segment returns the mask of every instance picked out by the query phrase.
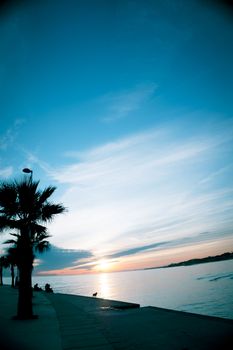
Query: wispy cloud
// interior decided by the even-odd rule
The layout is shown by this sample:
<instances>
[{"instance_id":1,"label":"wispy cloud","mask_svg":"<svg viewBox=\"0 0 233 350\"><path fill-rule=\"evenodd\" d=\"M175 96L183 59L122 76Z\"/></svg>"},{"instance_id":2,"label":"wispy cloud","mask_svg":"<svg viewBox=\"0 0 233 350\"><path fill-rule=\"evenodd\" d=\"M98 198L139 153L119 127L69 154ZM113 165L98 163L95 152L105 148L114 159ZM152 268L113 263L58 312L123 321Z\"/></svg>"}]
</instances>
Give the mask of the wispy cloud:
<instances>
[{"instance_id":1,"label":"wispy cloud","mask_svg":"<svg viewBox=\"0 0 233 350\"><path fill-rule=\"evenodd\" d=\"M8 128L5 132L4 134L0 135L0 150L6 150L15 140L18 134L20 127L25 121L24 119L16 119L12 127Z\"/></svg>"},{"instance_id":2,"label":"wispy cloud","mask_svg":"<svg viewBox=\"0 0 233 350\"><path fill-rule=\"evenodd\" d=\"M104 257L108 259L121 258L127 256L139 254L143 252L152 251L159 251L164 249L169 249L177 247L183 247L189 245L193 245L214 240L220 240L222 236L219 236L219 232L203 232L190 236L185 236L181 238L177 238L173 237L173 239L166 241L162 241L151 244L143 245L139 245L135 247L124 250L119 250ZM230 231L224 236L231 237L231 232ZM226 232L221 232L222 234ZM143 234L143 232L140 233Z\"/></svg>"},{"instance_id":3,"label":"wispy cloud","mask_svg":"<svg viewBox=\"0 0 233 350\"><path fill-rule=\"evenodd\" d=\"M104 107L105 111L104 113L105 115L102 119L103 122L113 122L121 119L126 117L137 110L149 99L153 96L156 90L157 85L153 83L149 83L151 84L137 86L136 88L118 93L111 93L106 95L99 98L98 103Z\"/></svg>"},{"instance_id":4,"label":"wispy cloud","mask_svg":"<svg viewBox=\"0 0 233 350\"><path fill-rule=\"evenodd\" d=\"M2 153L8 150L15 142L17 138L21 125L26 121L23 119L16 119L11 127L10 127L1 135L0 136L0 149L1 153ZM5 179L13 175L13 166L9 165L9 160L7 159L3 161L3 157L0 157L0 178L4 178Z\"/></svg>"},{"instance_id":5,"label":"wispy cloud","mask_svg":"<svg viewBox=\"0 0 233 350\"><path fill-rule=\"evenodd\" d=\"M71 267L78 263L80 263L86 259L90 259L93 255L92 252L88 251L71 249L65 249L57 247L53 245L52 245L48 251L42 254L38 254L37 259L37 266L34 267L35 273L41 273L52 270L58 270Z\"/></svg>"},{"instance_id":6,"label":"wispy cloud","mask_svg":"<svg viewBox=\"0 0 233 350\"><path fill-rule=\"evenodd\" d=\"M231 167L232 169L233 164L229 164L229 165L222 167L216 171L215 171L211 173L206 177L201 180L200 183L201 184L207 183L213 181L217 177L223 174L228 172L230 169Z\"/></svg>"},{"instance_id":7,"label":"wispy cloud","mask_svg":"<svg viewBox=\"0 0 233 350\"><path fill-rule=\"evenodd\" d=\"M13 167L11 166L7 166L9 167L1 168L0 166L0 178L6 178L10 177L13 173Z\"/></svg>"},{"instance_id":8,"label":"wispy cloud","mask_svg":"<svg viewBox=\"0 0 233 350\"><path fill-rule=\"evenodd\" d=\"M221 131L213 134L198 131L195 135L191 130L181 137L177 137L176 130L171 127L161 128L131 136L78 154L78 160L74 160L70 165L48 172L56 182L69 186L60 200L68 206L70 211L65 217L57 219L51 226L51 232L54 232L54 242L60 241L65 230L67 237L66 247L73 246L94 250L97 255L105 255L117 246L123 251L142 247L189 236L196 235L200 232L207 231L213 234L228 235L233 223L230 212L233 208L233 193L231 181L219 187L211 187L200 180L211 175L210 169L218 167L217 161L220 156L231 148L230 137L226 137L226 133ZM225 163L230 160L226 158Z\"/></svg>"},{"instance_id":9,"label":"wispy cloud","mask_svg":"<svg viewBox=\"0 0 233 350\"><path fill-rule=\"evenodd\" d=\"M130 255L134 255L144 251L153 250L151 249L156 249L160 248L160 247L168 244L170 242L164 241L166 242L155 243L147 245L139 246L134 248L126 249L128 250L118 251L118 252L105 256L107 257L104 257L109 259L122 257Z\"/></svg>"},{"instance_id":10,"label":"wispy cloud","mask_svg":"<svg viewBox=\"0 0 233 350\"><path fill-rule=\"evenodd\" d=\"M54 172L54 169L46 162L42 160L37 156L33 153L32 152L25 149L23 149L23 153L24 153L26 157L26 161L30 169L31 165L36 164L40 166L40 168L50 176L51 174L51 177Z\"/></svg>"}]
</instances>

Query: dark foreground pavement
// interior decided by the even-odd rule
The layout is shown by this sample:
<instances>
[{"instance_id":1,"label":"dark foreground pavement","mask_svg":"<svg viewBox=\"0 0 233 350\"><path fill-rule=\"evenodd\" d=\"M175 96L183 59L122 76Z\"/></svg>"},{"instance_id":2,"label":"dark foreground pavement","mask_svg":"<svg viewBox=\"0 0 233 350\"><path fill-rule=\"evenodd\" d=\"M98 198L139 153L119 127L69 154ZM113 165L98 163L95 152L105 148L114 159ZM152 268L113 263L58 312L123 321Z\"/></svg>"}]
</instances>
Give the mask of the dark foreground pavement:
<instances>
[{"instance_id":1,"label":"dark foreground pavement","mask_svg":"<svg viewBox=\"0 0 233 350\"><path fill-rule=\"evenodd\" d=\"M130 349L193 350L215 349L228 350L233 350L233 320L229 320L151 307L140 308L139 305L101 299L61 294L48 294L41 292L35 293L33 300L35 313L39 315L39 320L23 321L15 321L10 318L15 315L17 299L17 291L8 287L0 287L0 350L31 350L63 350L73 350L77 349L88 350Z\"/></svg>"}]
</instances>

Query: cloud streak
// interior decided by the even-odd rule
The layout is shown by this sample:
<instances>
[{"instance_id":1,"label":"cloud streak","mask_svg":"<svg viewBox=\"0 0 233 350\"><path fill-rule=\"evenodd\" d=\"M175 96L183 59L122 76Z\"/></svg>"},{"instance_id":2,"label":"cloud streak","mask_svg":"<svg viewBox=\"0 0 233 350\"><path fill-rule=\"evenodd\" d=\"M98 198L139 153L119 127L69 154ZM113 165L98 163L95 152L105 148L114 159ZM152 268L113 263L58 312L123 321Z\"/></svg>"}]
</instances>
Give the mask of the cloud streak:
<instances>
[{"instance_id":1,"label":"cloud streak","mask_svg":"<svg viewBox=\"0 0 233 350\"><path fill-rule=\"evenodd\" d=\"M6 178L10 177L13 173L13 167L11 166L7 166L9 167L0 168L0 178Z\"/></svg>"},{"instance_id":2,"label":"cloud streak","mask_svg":"<svg viewBox=\"0 0 233 350\"><path fill-rule=\"evenodd\" d=\"M36 274L41 273L52 270L58 270L62 269L69 268L80 262L85 261L85 259L89 259L93 256L92 252L88 251L71 249L65 249L57 247L53 245L51 245L50 249L42 254L38 254L37 259L37 264L35 268L34 269Z\"/></svg>"},{"instance_id":3,"label":"cloud streak","mask_svg":"<svg viewBox=\"0 0 233 350\"><path fill-rule=\"evenodd\" d=\"M6 150L15 140L18 134L20 127L25 121L24 119L16 119L12 127L8 128L4 134L0 136L0 150Z\"/></svg>"},{"instance_id":4,"label":"cloud streak","mask_svg":"<svg viewBox=\"0 0 233 350\"><path fill-rule=\"evenodd\" d=\"M232 138L229 126L223 125L219 122L218 127L214 126L210 133L208 129L188 130L181 135L175 124L165 125L155 129L126 137L80 153L73 151L68 155L73 157L69 165L55 169L42 166L44 170L49 169L47 174L61 186L65 185L66 189L60 199L70 209L66 216L58 218L50 227L53 243L60 245L65 231L67 239L62 244L64 248L77 247L93 252L97 258L107 256L112 258L137 255L155 250L181 246L185 239L188 245L194 242L190 237L196 237L197 241L204 242L198 232L209 232L208 240L214 240L226 237L230 234L233 223L232 215L233 203L233 185L230 174L232 159L227 156L232 150Z\"/></svg>"},{"instance_id":5,"label":"cloud streak","mask_svg":"<svg viewBox=\"0 0 233 350\"><path fill-rule=\"evenodd\" d=\"M139 254L143 252L150 251L158 251L160 250L172 248L198 244L205 242L207 242L214 239L219 239L219 235L217 233L211 232L202 232L198 234L193 236L188 236L177 239L175 239L168 241L162 241L147 245L140 245L136 247L125 250L115 252L104 257L104 258L111 259L124 257ZM232 232L227 232L229 233L225 235L230 237L231 233Z\"/></svg>"},{"instance_id":6,"label":"cloud streak","mask_svg":"<svg viewBox=\"0 0 233 350\"><path fill-rule=\"evenodd\" d=\"M102 118L102 122L114 122L119 120L125 118L142 107L144 103L152 97L156 90L157 86L153 83L145 85L141 85L133 89L124 91L119 93L112 94L110 93L106 95L101 97L98 102L100 105L104 106L106 116Z\"/></svg>"},{"instance_id":7,"label":"cloud streak","mask_svg":"<svg viewBox=\"0 0 233 350\"><path fill-rule=\"evenodd\" d=\"M21 125L26 121L23 119L16 119L11 127L10 127L1 135L0 136L0 150L1 152L5 152L14 144L19 132ZM13 166L11 165L6 165L0 164L0 178L4 179L10 177L13 173ZM3 163L2 158L0 158L0 163ZM9 164L9 160L8 163Z\"/></svg>"}]
</instances>

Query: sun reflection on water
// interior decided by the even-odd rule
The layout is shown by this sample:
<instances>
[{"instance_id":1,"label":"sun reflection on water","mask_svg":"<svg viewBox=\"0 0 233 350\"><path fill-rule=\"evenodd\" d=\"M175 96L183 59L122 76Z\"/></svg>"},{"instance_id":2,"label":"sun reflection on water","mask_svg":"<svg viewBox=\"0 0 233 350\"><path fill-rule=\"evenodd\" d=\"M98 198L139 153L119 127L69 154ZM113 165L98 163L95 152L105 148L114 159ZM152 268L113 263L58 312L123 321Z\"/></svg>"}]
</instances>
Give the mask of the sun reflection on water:
<instances>
[{"instance_id":1,"label":"sun reflection on water","mask_svg":"<svg viewBox=\"0 0 233 350\"><path fill-rule=\"evenodd\" d=\"M102 274L99 274L99 293L98 293L101 298L104 298L109 299L111 294L110 287L110 283L108 274L104 273L100 273Z\"/></svg>"}]
</instances>

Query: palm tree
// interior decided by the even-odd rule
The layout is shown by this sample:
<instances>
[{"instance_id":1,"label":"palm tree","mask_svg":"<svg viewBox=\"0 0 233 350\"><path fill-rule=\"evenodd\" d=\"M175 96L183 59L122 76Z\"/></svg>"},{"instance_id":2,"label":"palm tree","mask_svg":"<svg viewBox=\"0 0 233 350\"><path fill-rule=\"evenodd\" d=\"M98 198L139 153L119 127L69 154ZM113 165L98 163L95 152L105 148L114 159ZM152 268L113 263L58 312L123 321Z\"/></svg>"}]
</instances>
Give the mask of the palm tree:
<instances>
[{"instance_id":1,"label":"palm tree","mask_svg":"<svg viewBox=\"0 0 233 350\"><path fill-rule=\"evenodd\" d=\"M11 280L12 278L11 287L14 288L15 286L15 271L14 269L16 265L18 268L18 262L20 253L18 249L18 240L16 239L10 239L6 241L5 240L4 244L13 244L13 246L9 248L8 247L7 253L8 253L6 257L8 260L8 266L10 266L11 272ZM42 253L50 248L49 242L45 239L49 237L50 237L46 232L45 234L41 234L39 238L34 236L33 249L36 253L37 250L40 253ZM17 234L11 233L9 234L16 237L19 239L19 235ZM35 252L33 255L33 259L36 257Z\"/></svg>"},{"instance_id":2,"label":"palm tree","mask_svg":"<svg viewBox=\"0 0 233 350\"><path fill-rule=\"evenodd\" d=\"M49 236L45 224L51 221L56 214L64 213L65 209L62 204L54 204L48 201L49 197L53 194L56 188L51 186L47 187L42 191L38 189L39 181L36 182L31 180L24 179L20 181L4 182L0 183L0 232L8 229L15 230L17 233L11 233L16 239L10 242L15 244L17 251L17 264L19 272L19 292L18 301L17 318L22 319L27 319L34 318L32 307L32 283L31 278L36 249L42 251L49 246L46 240Z\"/></svg>"},{"instance_id":3,"label":"palm tree","mask_svg":"<svg viewBox=\"0 0 233 350\"><path fill-rule=\"evenodd\" d=\"M16 244L15 246L8 248L7 252L7 256L6 257L8 261L9 267L10 265L11 275L11 287L14 288L15 286L15 266L17 266L17 249ZM7 240L5 243L8 243L8 242ZM9 243L11 243L13 242L9 242Z\"/></svg>"},{"instance_id":4,"label":"palm tree","mask_svg":"<svg viewBox=\"0 0 233 350\"><path fill-rule=\"evenodd\" d=\"M7 268L9 265L8 260L6 256L1 256L0 259L0 286L4 285L3 284L3 268Z\"/></svg>"}]
</instances>

